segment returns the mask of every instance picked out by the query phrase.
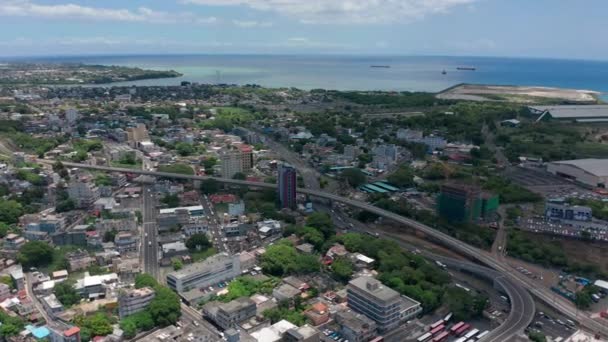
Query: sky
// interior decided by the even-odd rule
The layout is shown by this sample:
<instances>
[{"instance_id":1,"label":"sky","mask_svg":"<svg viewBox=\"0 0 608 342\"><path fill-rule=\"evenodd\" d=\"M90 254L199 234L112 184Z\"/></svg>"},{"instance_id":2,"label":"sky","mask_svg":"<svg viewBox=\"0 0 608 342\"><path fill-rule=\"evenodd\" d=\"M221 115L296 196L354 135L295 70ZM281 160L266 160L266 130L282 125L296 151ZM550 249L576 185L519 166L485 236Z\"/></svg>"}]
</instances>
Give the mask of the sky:
<instances>
[{"instance_id":1,"label":"sky","mask_svg":"<svg viewBox=\"0 0 608 342\"><path fill-rule=\"evenodd\" d=\"M608 44L602 43L608 35L608 26L604 15L608 10L608 1L604 0L146 0L0 0L0 56L122 55L139 54L335 54L358 55L414 55L539 57L608 60Z\"/></svg>"}]
</instances>

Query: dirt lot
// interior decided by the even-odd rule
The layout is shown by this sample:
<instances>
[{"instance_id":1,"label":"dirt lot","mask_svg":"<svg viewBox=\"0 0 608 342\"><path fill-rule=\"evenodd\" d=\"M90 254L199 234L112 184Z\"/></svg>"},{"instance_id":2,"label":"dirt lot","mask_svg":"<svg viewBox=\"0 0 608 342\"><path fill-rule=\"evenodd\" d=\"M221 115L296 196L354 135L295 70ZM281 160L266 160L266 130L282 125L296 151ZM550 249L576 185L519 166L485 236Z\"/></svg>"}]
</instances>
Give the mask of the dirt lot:
<instances>
[{"instance_id":1,"label":"dirt lot","mask_svg":"<svg viewBox=\"0 0 608 342\"><path fill-rule=\"evenodd\" d=\"M545 100L564 100L569 102L586 103L593 103L597 102L596 97L599 93L586 90L566 89L543 87L509 86L481 85L463 84L447 90L436 96L441 99L458 99L478 101L508 101L526 103L532 103Z\"/></svg>"}]
</instances>

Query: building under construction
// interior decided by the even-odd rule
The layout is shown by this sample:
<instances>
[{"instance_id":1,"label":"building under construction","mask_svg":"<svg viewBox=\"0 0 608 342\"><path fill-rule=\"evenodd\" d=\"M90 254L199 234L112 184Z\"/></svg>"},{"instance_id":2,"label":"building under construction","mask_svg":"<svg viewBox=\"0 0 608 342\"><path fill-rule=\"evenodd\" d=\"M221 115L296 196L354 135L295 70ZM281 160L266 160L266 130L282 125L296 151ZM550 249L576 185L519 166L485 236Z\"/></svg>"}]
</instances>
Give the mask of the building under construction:
<instances>
[{"instance_id":1,"label":"building under construction","mask_svg":"<svg viewBox=\"0 0 608 342\"><path fill-rule=\"evenodd\" d=\"M441 191L437 199L437 211L439 216L451 222L467 222L490 221L494 219L499 205L499 199L497 195L482 191L479 187L469 185L457 184L446 184L441 187Z\"/></svg>"}]
</instances>

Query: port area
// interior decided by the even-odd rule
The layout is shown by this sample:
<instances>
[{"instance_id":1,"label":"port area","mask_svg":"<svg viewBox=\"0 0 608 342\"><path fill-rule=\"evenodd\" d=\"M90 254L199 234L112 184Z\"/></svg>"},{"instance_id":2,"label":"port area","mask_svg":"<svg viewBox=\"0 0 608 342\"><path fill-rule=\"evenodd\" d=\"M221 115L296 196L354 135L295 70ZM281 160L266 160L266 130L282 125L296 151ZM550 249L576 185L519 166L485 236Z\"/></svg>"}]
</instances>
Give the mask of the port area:
<instances>
[{"instance_id":1,"label":"port area","mask_svg":"<svg viewBox=\"0 0 608 342\"><path fill-rule=\"evenodd\" d=\"M588 90L565 89L548 87L522 86L490 85L460 84L441 91L435 96L440 99L453 100L487 101L502 102L535 103L543 102L547 104L568 102L569 103L578 104L597 103L600 93L594 91Z\"/></svg>"}]
</instances>

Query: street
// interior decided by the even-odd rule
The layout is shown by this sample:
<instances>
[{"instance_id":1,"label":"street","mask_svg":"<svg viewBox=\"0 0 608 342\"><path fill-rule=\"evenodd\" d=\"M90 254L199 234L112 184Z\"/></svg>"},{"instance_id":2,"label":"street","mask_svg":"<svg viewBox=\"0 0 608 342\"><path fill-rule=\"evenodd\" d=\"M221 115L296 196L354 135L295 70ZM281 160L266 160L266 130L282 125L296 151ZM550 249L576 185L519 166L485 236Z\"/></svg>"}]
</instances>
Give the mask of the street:
<instances>
[{"instance_id":1,"label":"street","mask_svg":"<svg viewBox=\"0 0 608 342\"><path fill-rule=\"evenodd\" d=\"M158 251L157 230L156 215L157 217L156 197L151 185L148 183L142 183L142 227L143 234L141 247L143 259L144 272L149 274L159 281L160 272L159 274Z\"/></svg>"}]
</instances>

